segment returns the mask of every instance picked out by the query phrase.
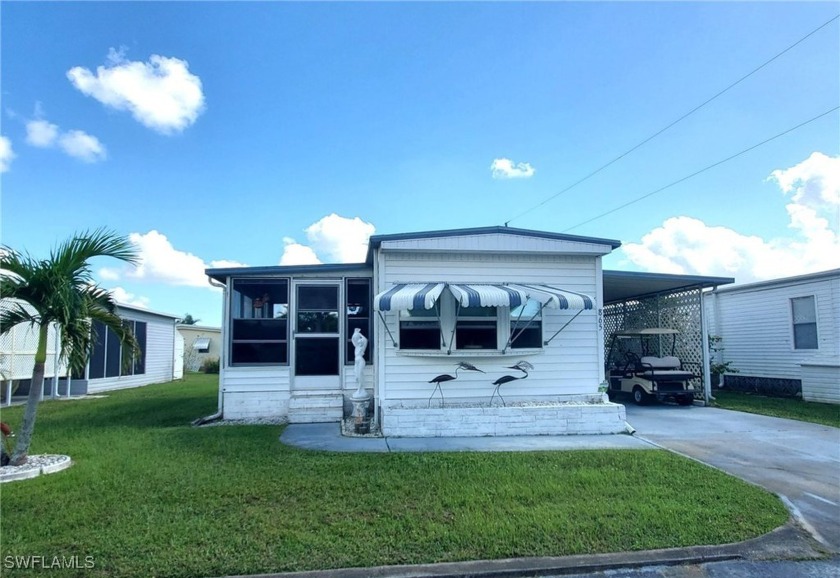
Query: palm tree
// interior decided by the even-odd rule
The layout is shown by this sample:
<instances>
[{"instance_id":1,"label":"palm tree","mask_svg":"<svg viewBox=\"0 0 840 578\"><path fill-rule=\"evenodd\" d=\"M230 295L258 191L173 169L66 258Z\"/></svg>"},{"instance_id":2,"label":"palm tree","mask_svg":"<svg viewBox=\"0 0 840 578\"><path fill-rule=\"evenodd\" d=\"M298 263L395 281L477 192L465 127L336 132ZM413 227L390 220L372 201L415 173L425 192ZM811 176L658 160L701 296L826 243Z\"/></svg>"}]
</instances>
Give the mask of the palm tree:
<instances>
[{"instance_id":1,"label":"palm tree","mask_svg":"<svg viewBox=\"0 0 840 578\"><path fill-rule=\"evenodd\" d=\"M184 317L180 322L183 325L195 325L202 320L194 318L191 314L187 313Z\"/></svg>"},{"instance_id":2,"label":"palm tree","mask_svg":"<svg viewBox=\"0 0 840 578\"><path fill-rule=\"evenodd\" d=\"M134 352L140 352L137 343L129 329L116 313L116 305L109 292L94 283L89 260L96 257L111 257L134 264L139 260L136 250L128 239L102 229L91 232L84 232L60 244L52 250L48 259L35 259L27 253L23 254L7 246L0 247L0 298L6 300L6 305L0 313L0 332L4 333L19 323L27 323L38 332L38 341L28 399L22 424L17 435L17 443L10 461L11 465L20 465L26 462L44 382L47 340L49 325L55 325L61 341L60 358L67 361L69 370L83 371L93 342L92 321L99 321L114 332L124 346Z\"/></svg>"}]
</instances>

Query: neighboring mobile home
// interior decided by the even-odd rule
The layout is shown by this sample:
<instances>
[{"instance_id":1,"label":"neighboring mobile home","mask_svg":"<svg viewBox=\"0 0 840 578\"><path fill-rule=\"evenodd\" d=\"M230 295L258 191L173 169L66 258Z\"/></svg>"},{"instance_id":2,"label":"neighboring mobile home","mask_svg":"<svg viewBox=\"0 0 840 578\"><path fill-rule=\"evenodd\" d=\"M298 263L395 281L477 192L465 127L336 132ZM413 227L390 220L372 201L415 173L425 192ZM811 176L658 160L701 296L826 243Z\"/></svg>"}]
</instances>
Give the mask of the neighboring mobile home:
<instances>
[{"instance_id":1,"label":"neighboring mobile home","mask_svg":"<svg viewBox=\"0 0 840 578\"><path fill-rule=\"evenodd\" d=\"M183 365L184 371L198 372L206 361L218 361L221 356L221 328L196 325L177 324L176 328L184 342Z\"/></svg>"},{"instance_id":2,"label":"neighboring mobile home","mask_svg":"<svg viewBox=\"0 0 840 578\"><path fill-rule=\"evenodd\" d=\"M88 364L83 375L67 377L67 370L65 364L57 364L54 352L60 349L59 336L51 329L50 336L44 394L48 396L55 392L58 396L78 395L139 386L169 381L182 377L180 365L175 363L175 343L180 337L175 330L176 316L118 303L117 313L133 330L140 347L140 354L133 357L130 363L124 365L122 348L114 333L98 322L94 322L96 337ZM0 360L10 366L3 379L8 380L6 389L14 390L16 395L23 395L28 391L35 351L37 336L28 326L21 324L6 334L0 344ZM15 381L18 387L9 387ZM60 377L55 384L54 376Z\"/></svg>"},{"instance_id":3,"label":"neighboring mobile home","mask_svg":"<svg viewBox=\"0 0 840 578\"><path fill-rule=\"evenodd\" d=\"M840 403L840 269L756 283L719 288L706 296L706 307L710 334L720 336L723 349L718 356L718 363L729 362L738 372L724 375L724 385L737 389L753 390L792 395L800 391L804 400Z\"/></svg>"},{"instance_id":4,"label":"neighboring mobile home","mask_svg":"<svg viewBox=\"0 0 840 578\"><path fill-rule=\"evenodd\" d=\"M362 383L372 397L376 421L387 436L496 435L621 432L625 429L624 406L607 402L598 387L604 380L601 258L620 245L619 241L501 227L372 236L365 263L209 269L207 275L226 286L220 388L225 419L272 417L297 422L337 421L349 413L351 393L356 389L352 332L358 327L369 340ZM498 390L505 398L490 404L496 381L507 375L513 377ZM444 383L438 396L432 379L445 373L457 378ZM468 362L484 372L456 371L459 362ZM524 372L511 367L522 360L531 365Z\"/></svg>"}]
</instances>

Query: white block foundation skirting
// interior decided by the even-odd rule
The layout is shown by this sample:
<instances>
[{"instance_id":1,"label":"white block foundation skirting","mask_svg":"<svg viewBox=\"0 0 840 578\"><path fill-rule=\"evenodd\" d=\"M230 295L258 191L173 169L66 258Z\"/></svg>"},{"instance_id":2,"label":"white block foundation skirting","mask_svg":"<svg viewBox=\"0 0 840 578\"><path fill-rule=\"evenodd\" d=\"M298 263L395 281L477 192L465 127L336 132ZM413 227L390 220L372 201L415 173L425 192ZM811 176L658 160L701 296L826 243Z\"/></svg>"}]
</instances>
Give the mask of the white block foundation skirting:
<instances>
[{"instance_id":1,"label":"white block foundation skirting","mask_svg":"<svg viewBox=\"0 0 840 578\"><path fill-rule=\"evenodd\" d=\"M439 408L397 407L382 408L382 432L384 436L401 437L465 437L488 436L560 435L611 434L624 433L626 429L626 414L624 405L609 402L599 403L573 403L486 407L470 407L460 406Z\"/></svg>"}]
</instances>

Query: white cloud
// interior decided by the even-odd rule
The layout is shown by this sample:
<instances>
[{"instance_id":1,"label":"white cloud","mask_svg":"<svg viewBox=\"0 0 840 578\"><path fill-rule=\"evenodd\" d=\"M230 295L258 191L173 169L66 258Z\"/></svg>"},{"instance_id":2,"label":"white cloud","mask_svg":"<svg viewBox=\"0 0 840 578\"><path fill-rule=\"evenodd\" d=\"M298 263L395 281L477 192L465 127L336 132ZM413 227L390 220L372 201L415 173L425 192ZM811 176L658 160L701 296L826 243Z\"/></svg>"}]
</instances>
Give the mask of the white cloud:
<instances>
[{"instance_id":1,"label":"white cloud","mask_svg":"<svg viewBox=\"0 0 840 578\"><path fill-rule=\"evenodd\" d=\"M80 130L73 130L64 133L59 137L58 142L61 149L70 156L89 163L100 161L105 159L107 155L104 145L94 136L88 134Z\"/></svg>"},{"instance_id":2,"label":"white cloud","mask_svg":"<svg viewBox=\"0 0 840 578\"><path fill-rule=\"evenodd\" d=\"M369 238L375 231L375 226L362 220L358 217L351 219L332 213L311 225L305 230L307 237L315 252L326 257L326 262L354 263L363 262L366 257Z\"/></svg>"},{"instance_id":3,"label":"white cloud","mask_svg":"<svg viewBox=\"0 0 840 578\"><path fill-rule=\"evenodd\" d=\"M148 308L150 301L147 297L142 296L138 296L125 290L124 288L118 286L108 290L115 301L122 304L131 305L144 308Z\"/></svg>"},{"instance_id":4,"label":"white cloud","mask_svg":"<svg viewBox=\"0 0 840 578\"><path fill-rule=\"evenodd\" d=\"M322 218L305 229L309 245L304 245L289 237L283 238L284 248L279 264L286 265L319 264L325 261L329 263L359 263L365 260L370 236L375 232L375 226L356 217L351 219L333 213Z\"/></svg>"},{"instance_id":5,"label":"white cloud","mask_svg":"<svg viewBox=\"0 0 840 578\"><path fill-rule=\"evenodd\" d=\"M314 250L310 247L299 244L292 238L286 237L283 239L284 245L284 250L278 265L297 265L320 264L321 262Z\"/></svg>"},{"instance_id":6,"label":"white cloud","mask_svg":"<svg viewBox=\"0 0 840 578\"><path fill-rule=\"evenodd\" d=\"M0 173L6 172L9 170L11 162L15 157L11 142L7 137L0 136Z\"/></svg>"},{"instance_id":7,"label":"white cloud","mask_svg":"<svg viewBox=\"0 0 840 578\"><path fill-rule=\"evenodd\" d=\"M27 131L26 142L31 145L42 148L53 147L58 138L59 130L58 126L42 119L29 120L26 124L26 133Z\"/></svg>"},{"instance_id":8,"label":"white cloud","mask_svg":"<svg viewBox=\"0 0 840 578\"><path fill-rule=\"evenodd\" d=\"M145 234L133 233L129 235L129 239L135 246L139 254L139 264L133 267L128 265L122 269L103 268L98 271L99 277L104 280L114 281L122 279L140 280L171 285L211 288L204 272L205 268L222 268L246 266L238 262L227 260L212 261L209 266L202 259L188 252L181 251L173 247L167 237L156 230L152 230Z\"/></svg>"},{"instance_id":9,"label":"white cloud","mask_svg":"<svg viewBox=\"0 0 840 578\"><path fill-rule=\"evenodd\" d=\"M793 193L792 198L794 202L814 207L835 206L840 206L840 157L831 157L819 152L814 152L808 159L786 170L776 170L772 172L768 180L775 180L784 194Z\"/></svg>"},{"instance_id":10,"label":"white cloud","mask_svg":"<svg viewBox=\"0 0 840 578\"><path fill-rule=\"evenodd\" d=\"M739 283L784 277L831 269L840 267L840 236L837 231L837 221L840 210L840 195L838 191L838 159L816 153L791 169L774 171L771 176L785 193L792 193L791 202L785 207L793 236L768 240L755 236L746 236L730 228L709 225L695 218L681 216L668 219L659 227L642 237L641 243L627 243L621 248L631 262L644 269L668 273L681 273L735 277Z\"/></svg>"},{"instance_id":11,"label":"white cloud","mask_svg":"<svg viewBox=\"0 0 840 578\"><path fill-rule=\"evenodd\" d=\"M111 108L129 111L138 122L162 134L169 134L182 131L195 122L204 109L205 99L200 78L190 72L187 61L176 58L152 55L148 62L130 61L126 60L122 51L110 50L107 65L97 67L95 74L88 69L78 66L69 70L66 75L76 89Z\"/></svg>"},{"instance_id":12,"label":"white cloud","mask_svg":"<svg viewBox=\"0 0 840 578\"><path fill-rule=\"evenodd\" d=\"M227 268L246 267L247 265L236 261L228 260L215 260L210 262L210 268Z\"/></svg>"},{"instance_id":13,"label":"white cloud","mask_svg":"<svg viewBox=\"0 0 840 578\"><path fill-rule=\"evenodd\" d=\"M37 118L26 122L26 143L39 148L52 148L57 144L61 150L70 156L88 163L92 163L104 160L107 156L106 148L96 137L81 130L72 130L65 132L61 132L60 127L42 118ZM44 114L39 103L36 107L36 116L40 117Z\"/></svg>"},{"instance_id":14,"label":"white cloud","mask_svg":"<svg viewBox=\"0 0 840 578\"><path fill-rule=\"evenodd\" d=\"M493 179L498 179L530 178L535 174L535 169L529 163L525 162L515 163L511 160L506 158L498 158L493 160L490 167Z\"/></svg>"}]
</instances>

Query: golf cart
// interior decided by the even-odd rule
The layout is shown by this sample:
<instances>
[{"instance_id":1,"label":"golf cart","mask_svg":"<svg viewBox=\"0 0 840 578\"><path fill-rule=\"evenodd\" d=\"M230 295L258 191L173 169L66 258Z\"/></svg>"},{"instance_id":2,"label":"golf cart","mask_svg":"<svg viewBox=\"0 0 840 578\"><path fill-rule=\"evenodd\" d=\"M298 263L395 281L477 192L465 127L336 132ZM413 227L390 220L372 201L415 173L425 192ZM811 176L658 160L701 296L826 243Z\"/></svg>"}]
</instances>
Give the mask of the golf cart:
<instances>
[{"instance_id":1,"label":"golf cart","mask_svg":"<svg viewBox=\"0 0 840 578\"><path fill-rule=\"evenodd\" d=\"M636 404L643 405L654 399L676 401L680 406L693 404L695 389L689 382L698 376L693 372L688 370L674 354L678 331L665 328L648 328L639 330L620 331L613 334L606 359L606 373L608 381L608 394L612 400L620 394L630 394Z\"/></svg>"}]
</instances>

